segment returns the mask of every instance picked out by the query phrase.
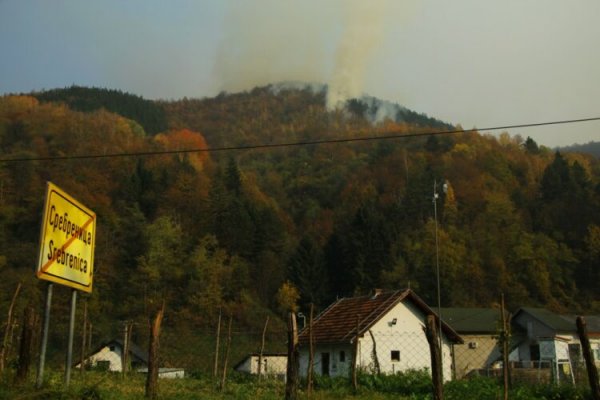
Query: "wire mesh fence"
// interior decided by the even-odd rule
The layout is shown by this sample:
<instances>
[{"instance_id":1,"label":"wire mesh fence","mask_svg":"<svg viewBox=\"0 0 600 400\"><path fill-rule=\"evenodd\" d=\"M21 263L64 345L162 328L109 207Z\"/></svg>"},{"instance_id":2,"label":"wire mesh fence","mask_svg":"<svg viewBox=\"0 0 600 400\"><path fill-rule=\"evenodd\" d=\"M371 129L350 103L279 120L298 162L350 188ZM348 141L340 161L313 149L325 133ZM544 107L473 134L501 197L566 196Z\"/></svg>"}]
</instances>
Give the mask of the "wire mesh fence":
<instances>
[{"instance_id":1,"label":"wire mesh fence","mask_svg":"<svg viewBox=\"0 0 600 400\"><path fill-rule=\"evenodd\" d=\"M198 325L170 322L165 324L160 333L159 378L213 378L215 382L232 373L245 374L253 379L285 379L288 359L287 348L287 331L281 324L269 326L265 329L233 326L229 331L225 318L220 324ZM380 330L369 330L359 337L358 343L315 343L311 357L309 346L303 344L299 349L299 373L301 378L307 378L309 358L313 360L312 370L315 375L344 378L351 385L350 377L354 367L363 375L391 376L420 371L431 376L431 353L424 331ZM130 373L144 373L148 371L148 347L149 323L114 321L94 330L94 316L90 316L90 322L78 321L76 330L72 368L76 371L83 368L122 374L125 364ZM578 338L573 337L568 340L538 340L534 346L526 338L512 339L509 358L509 381L513 384L565 384L588 387L588 375ZM463 335L464 343L452 343L446 337L442 341L441 361L443 381L470 379L476 376L503 378L502 350L499 335ZM6 333L3 344L4 370L16 370L18 366L24 316L16 316L9 326L3 323L1 331ZM47 369L64 370L66 331L63 324L57 324L52 331L48 348ZM39 355L41 331L41 319L38 315L32 334L30 359L32 364L30 375L34 375ZM591 339L592 352L599 368L600 338ZM125 326L131 327L127 333Z\"/></svg>"}]
</instances>

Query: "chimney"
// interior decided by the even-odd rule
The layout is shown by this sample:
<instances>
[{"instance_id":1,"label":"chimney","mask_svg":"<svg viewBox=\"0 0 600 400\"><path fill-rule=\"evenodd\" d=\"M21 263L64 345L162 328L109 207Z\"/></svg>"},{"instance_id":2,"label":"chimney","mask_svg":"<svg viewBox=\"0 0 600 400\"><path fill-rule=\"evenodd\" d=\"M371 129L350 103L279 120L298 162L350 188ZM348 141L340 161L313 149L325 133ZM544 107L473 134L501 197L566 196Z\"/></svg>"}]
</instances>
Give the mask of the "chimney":
<instances>
[{"instance_id":1,"label":"chimney","mask_svg":"<svg viewBox=\"0 0 600 400\"><path fill-rule=\"evenodd\" d=\"M373 292L372 300L373 299L374 299L378 297L378 296L382 294L383 290L379 288L375 288Z\"/></svg>"}]
</instances>

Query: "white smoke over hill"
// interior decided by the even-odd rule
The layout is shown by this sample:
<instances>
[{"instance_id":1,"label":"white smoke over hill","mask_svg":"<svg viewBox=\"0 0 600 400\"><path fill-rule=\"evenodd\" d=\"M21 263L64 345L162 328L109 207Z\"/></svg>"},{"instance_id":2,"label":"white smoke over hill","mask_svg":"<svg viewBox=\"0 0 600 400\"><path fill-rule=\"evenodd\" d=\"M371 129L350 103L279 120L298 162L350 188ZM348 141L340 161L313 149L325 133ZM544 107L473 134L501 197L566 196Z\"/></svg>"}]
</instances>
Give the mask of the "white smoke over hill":
<instances>
[{"instance_id":1,"label":"white smoke over hill","mask_svg":"<svg viewBox=\"0 0 600 400\"><path fill-rule=\"evenodd\" d=\"M346 100L362 96L367 69L374 52L382 41L385 24L384 17L389 6L388 0L360 0L300 1L258 0L245 2L233 1L229 4L229 13L226 18L226 32L222 38L215 71L223 91L238 91L282 81L326 82L328 86L327 107L331 109L343 106Z\"/></svg>"},{"instance_id":2,"label":"white smoke over hill","mask_svg":"<svg viewBox=\"0 0 600 400\"><path fill-rule=\"evenodd\" d=\"M327 98L327 109L333 109L342 106L348 99L360 97L363 93L363 87L367 64L371 57L373 52L383 38L383 24L387 1L383 0L376 1L348 1L344 10L343 33L337 49L334 69L330 80Z\"/></svg>"}]
</instances>

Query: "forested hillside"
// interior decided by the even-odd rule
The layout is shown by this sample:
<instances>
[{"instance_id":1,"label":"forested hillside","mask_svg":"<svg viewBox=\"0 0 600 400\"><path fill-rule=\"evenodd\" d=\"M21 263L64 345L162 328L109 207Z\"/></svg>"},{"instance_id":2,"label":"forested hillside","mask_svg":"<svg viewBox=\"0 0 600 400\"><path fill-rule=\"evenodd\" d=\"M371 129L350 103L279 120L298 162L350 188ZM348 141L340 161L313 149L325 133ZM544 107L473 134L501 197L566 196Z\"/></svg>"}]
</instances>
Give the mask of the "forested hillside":
<instances>
[{"instance_id":1,"label":"forested hillside","mask_svg":"<svg viewBox=\"0 0 600 400\"><path fill-rule=\"evenodd\" d=\"M43 102L62 102L68 105L73 110L89 112L104 108L105 109L136 121L150 134L154 134L163 131L167 128L166 116L163 109L155 103L137 96L117 90L111 90L96 88L89 88L74 85L68 88L51 90L33 93L31 95Z\"/></svg>"},{"instance_id":2,"label":"forested hillside","mask_svg":"<svg viewBox=\"0 0 600 400\"><path fill-rule=\"evenodd\" d=\"M0 307L4 310L18 281L24 281L27 297L40 304L44 285L34 278L46 180L53 182L98 213L95 281L90 312L114 320L142 318L149 304L166 299L170 324L211 324L220 307L234 314L238 324L261 324L253 317L258 311L276 313L296 302L304 309L311 301L321 308L339 296L367 293L374 288L411 287L426 300L434 303L436 250L433 193L437 182L437 207L442 299L443 306L490 306L504 293L510 306L544 306L557 311L600 312L599 285L600 273L600 162L588 155L556 153L532 141L503 134L497 138L476 132L341 143L178 154L10 162L14 159L83 155L100 155L190 149L220 149L226 147L451 130L452 126L395 105L382 114L380 107L387 104L367 99L350 101L346 110L326 111L323 90L269 87L211 98L151 103L164 114L169 127L153 135L133 115L106 107L80 112L76 99L53 101L46 96L5 96L0 99L0 209Z\"/></svg>"},{"instance_id":3,"label":"forested hillside","mask_svg":"<svg viewBox=\"0 0 600 400\"><path fill-rule=\"evenodd\" d=\"M574 152L587 153L593 155L598 158L600 158L600 142L591 141L585 144L576 144L562 148L561 151L568 152Z\"/></svg>"}]
</instances>

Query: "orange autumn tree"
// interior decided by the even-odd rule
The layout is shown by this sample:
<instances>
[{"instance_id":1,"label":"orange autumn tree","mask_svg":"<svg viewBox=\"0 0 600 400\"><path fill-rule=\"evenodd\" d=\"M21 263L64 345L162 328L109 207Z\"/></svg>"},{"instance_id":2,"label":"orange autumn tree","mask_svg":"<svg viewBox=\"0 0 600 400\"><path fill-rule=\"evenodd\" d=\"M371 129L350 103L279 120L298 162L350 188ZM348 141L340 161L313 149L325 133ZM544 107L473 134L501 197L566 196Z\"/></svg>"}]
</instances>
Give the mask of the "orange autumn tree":
<instances>
[{"instance_id":1,"label":"orange autumn tree","mask_svg":"<svg viewBox=\"0 0 600 400\"><path fill-rule=\"evenodd\" d=\"M201 134L188 129L182 129L178 130L173 130L169 132L159 134L155 136L155 141L161 144L165 150L172 151L207 150L208 146L205 139ZM198 171L204 170L209 159L209 155L207 151L199 151L197 152L181 153L179 156L180 159L187 157L188 162Z\"/></svg>"}]
</instances>

